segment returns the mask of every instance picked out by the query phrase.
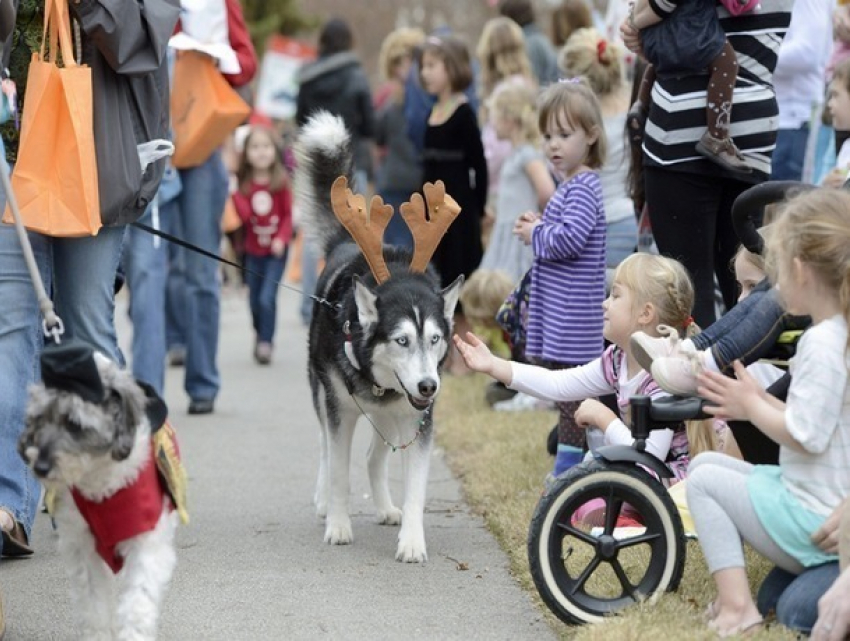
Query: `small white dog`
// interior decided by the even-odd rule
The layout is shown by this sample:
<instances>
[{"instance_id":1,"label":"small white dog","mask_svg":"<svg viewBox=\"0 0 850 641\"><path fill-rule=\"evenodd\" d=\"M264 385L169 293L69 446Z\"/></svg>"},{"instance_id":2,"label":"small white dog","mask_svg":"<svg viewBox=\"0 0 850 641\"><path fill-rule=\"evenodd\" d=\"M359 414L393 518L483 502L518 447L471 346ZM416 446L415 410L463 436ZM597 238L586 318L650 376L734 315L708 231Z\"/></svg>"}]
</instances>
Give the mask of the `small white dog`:
<instances>
[{"instance_id":1,"label":"small white dog","mask_svg":"<svg viewBox=\"0 0 850 641\"><path fill-rule=\"evenodd\" d=\"M82 640L142 640L155 639L161 603L177 562L174 541L178 518L170 494L158 474L151 437L151 425L160 426L165 420L165 405L154 393L150 398L129 373L89 347L73 341L58 347L48 347L42 359L42 384L31 387L27 414L27 423L18 448L26 463L56 496L54 510L60 551L69 571L73 608L79 619Z\"/></svg>"}]
</instances>

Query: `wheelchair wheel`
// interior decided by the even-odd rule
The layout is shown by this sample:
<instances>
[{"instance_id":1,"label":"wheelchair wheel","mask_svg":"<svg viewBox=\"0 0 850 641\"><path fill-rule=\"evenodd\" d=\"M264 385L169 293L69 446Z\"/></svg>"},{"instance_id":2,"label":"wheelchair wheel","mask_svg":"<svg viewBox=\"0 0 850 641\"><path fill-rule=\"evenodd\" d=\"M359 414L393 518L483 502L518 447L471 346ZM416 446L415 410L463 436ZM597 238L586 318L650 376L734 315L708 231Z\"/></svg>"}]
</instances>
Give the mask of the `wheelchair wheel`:
<instances>
[{"instance_id":1,"label":"wheelchair wheel","mask_svg":"<svg viewBox=\"0 0 850 641\"><path fill-rule=\"evenodd\" d=\"M541 497L530 525L528 551L531 574L541 598L556 615L567 623L580 624L600 621L603 616L665 591L674 591L680 582L684 567L686 544L683 527L676 507L663 485L636 465L591 461L574 468L556 480L555 484ZM590 500L605 507L597 512L602 521L594 527L573 515ZM617 527L618 516L627 515L638 522L642 527Z\"/></svg>"}]
</instances>

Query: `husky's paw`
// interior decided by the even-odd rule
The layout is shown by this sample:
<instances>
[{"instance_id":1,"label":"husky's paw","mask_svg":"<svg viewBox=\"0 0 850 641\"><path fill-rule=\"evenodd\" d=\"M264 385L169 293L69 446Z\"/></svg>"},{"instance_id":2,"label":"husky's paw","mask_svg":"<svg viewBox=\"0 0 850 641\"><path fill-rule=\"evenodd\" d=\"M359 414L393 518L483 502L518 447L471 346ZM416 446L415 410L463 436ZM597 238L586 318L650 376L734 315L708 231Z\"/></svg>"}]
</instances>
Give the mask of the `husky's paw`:
<instances>
[{"instance_id":1,"label":"husky's paw","mask_svg":"<svg viewBox=\"0 0 850 641\"><path fill-rule=\"evenodd\" d=\"M329 522L326 527L324 538L325 542L332 545L345 545L353 543L353 534L350 521L338 521L333 523Z\"/></svg>"},{"instance_id":2,"label":"husky's paw","mask_svg":"<svg viewBox=\"0 0 850 641\"><path fill-rule=\"evenodd\" d=\"M378 523L384 525L400 525L402 521L402 510L394 506L390 506L390 508L386 510L379 510L377 514L378 518Z\"/></svg>"},{"instance_id":3,"label":"husky's paw","mask_svg":"<svg viewBox=\"0 0 850 641\"><path fill-rule=\"evenodd\" d=\"M399 541L395 560L406 563L423 563L427 561L427 553L424 538L424 534L420 532L417 536L402 532L399 537Z\"/></svg>"}]
</instances>

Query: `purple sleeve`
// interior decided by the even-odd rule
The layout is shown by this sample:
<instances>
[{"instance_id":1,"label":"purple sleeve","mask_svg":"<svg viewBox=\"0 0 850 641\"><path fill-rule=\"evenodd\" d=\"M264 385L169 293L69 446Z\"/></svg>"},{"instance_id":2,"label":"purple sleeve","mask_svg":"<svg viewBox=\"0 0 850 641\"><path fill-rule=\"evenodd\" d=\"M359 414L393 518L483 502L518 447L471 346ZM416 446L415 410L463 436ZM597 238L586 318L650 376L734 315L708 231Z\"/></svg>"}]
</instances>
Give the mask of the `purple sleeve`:
<instances>
[{"instance_id":1,"label":"purple sleeve","mask_svg":"<svg viewBox=\"0 0 850 641\"><path fill-rule=\"evenodd\" d=\"M556 192L544 212L543 222L533 230L532 245L535 256L544 260L557 261L573 260L579 257L583 251L589 237L597 222L599 204L592 185L584 181L574 179L563 192Z\"/></svg>"}]
</instances>

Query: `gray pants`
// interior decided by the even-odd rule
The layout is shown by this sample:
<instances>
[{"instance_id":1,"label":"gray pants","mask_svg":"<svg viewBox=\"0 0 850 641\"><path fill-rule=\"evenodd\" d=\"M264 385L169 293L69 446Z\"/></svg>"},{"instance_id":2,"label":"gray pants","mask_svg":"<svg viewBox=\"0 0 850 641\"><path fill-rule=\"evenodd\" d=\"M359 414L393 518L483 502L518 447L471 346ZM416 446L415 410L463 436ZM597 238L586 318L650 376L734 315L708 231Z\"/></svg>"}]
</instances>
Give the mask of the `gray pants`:
<instances>
[{"instance_id":1,"label":"gray pants","mask_svg":"<svg viewBox=\"0 0 850 641\"><path fill-rule=\"evenodd\" d=\"M729 568L745 567L742 539L751 545L755 550L781 568L793 574L802 573L803 566L779 547L764 529L757 516L746 488L748 476L754 468L752 464L715 452L705 452L694 458L689 465L687 481L687 501L710 573Z\"/></svg>"}]
</instances>

